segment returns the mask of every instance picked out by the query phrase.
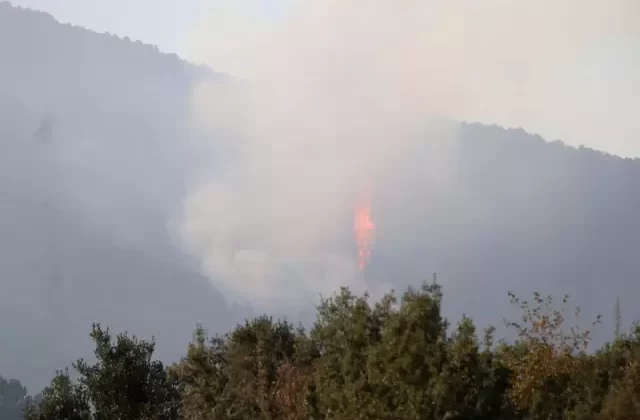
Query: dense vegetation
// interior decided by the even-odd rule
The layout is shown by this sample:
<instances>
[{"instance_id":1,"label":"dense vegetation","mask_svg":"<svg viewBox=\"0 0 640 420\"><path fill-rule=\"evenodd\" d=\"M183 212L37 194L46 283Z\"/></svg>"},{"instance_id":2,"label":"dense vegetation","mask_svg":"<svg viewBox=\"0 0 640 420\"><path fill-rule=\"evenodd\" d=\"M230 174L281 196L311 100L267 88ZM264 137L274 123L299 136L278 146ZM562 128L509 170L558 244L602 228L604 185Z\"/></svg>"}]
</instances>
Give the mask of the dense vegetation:
<instances>
[{"instance_id":1,"label":"dense vegetation","mask_svg":"<svg viewBox=\"0 0 640 420\"><path fill-rule=\"evenodd\" d=\"M589 331L579 329L566 318L566 296L559 305L536 293L529 302L511 295L511 300L523 310L521 320L507 323L520 337L512 343L494 342L493 328L486 328L481 339L472 320L464 315L453 327L441 315L442 288L437 283L425 284L419 289L409 289L399 298L392 292L373 304L367 296L356 296L347 288L317 306L317 319L310 331L264 316L245 322L226 335L209 338L200 326L181 361L167 368L153 359L154 343L121 334L114 339L108 331L94 324L91 335L95 344L95 364L80 359L73 365L79 376L75 381L67 370L58 373L37 403L30 402L24 418L31 420L139 419L249 419L634 419L640 412L640 328L635 326L629 334L619 334L619 319L614 342L594 352L588 351Z\"/></svg>"},{"instance_id":2,"label":"dense vegetation","mask_svg":"<svg viewBox=\"0 0 640 420\"><path fill-rule=\"evenodd\" d=\"M0 192L0 325L3 335L0 370L6 377L17 377L33 391L48 383L53 369L91 351L86 329L96 319L116 330L157 337L156 358L173 361L180 357L197 320L206 320L209 331L228 331L240 320L254 317L253 308L229 305L220 290L201 274L199 263L186 258L166 229L183 212L186 186L193 185L193 174L216 172L229 163L228 152L222 145L213 164L200 147L216 141L189 128L189 97L192 87L202 79L225 82L225 76L190 64L138 42L58 23L51 15L14 7L0 0ZM640 160L624 159L585 148L575 148L515 130L477 124L455 124L456 138L445 151L430 149L430 136L376 182L372 206L378 232L369 278L401 291L427 270L443 274L447 285L443 314L451 320L464 311L479 325L498 324L509 311L507 299L495 299L508 288L522 295L535 287L556 295L568 293L584 307L584 318L612 306L616 296L623 296L622 315L626 321L640 317L632 303L640 294L640 283L634 280L640 268L640 224L636 222L640 207ZM344 227L329 250L350 256L353 251L350 211L346 211ZM33 141L42 124L50 126L50 142ZM593 331L594 345L600 346L610 338L604 328ZM306 301L292 299L283 312L296 315ZM306 312L292 319L308 321Z\"/></svg>"},{"instance_id":3,"label":"dense vegetation","mask_svg":"<svg viewBox=\"0 0 640 420\"><path fill-rule=\"evenodd\" d=\"M447 172L436 164L441 156L417 149L378 189L373 206L381 221L372 273L394 273L393 286L401 289L427 266L447 275L446 312L441 312L439 287L410 292L396 302L390 297L371 304L345 290L319 307L317 324L308 332L266 317L253 319L225 336L210 338L199 328L182 362L166 367L153 358L176 360L188 339L195 319L207 319L210 330L223 331L250 311L227 306L223 297L176 252L166 233L167 220L182 203L183 189L196 162L183 142L189 88L200 78L224 79L143 44L59 24L49 15L15 8L0 1L0 91L0 189L3 193L0 244L0 322L4 338L0 361L1 370L39 390L54 366L64 366L74 355L84 355L85 329L93 319L141 334L158 333L158 345L93 327L96 362L80 362L56 376L41 396L31 399L18 380L0 378L0 420L17 420L27 405L29 419L145 419L450 418L624 419L638 417L640 328L607 343L597 336L598 349L582 350L593 334L608 335L605 327L588 335L562 331L566 323L542 301L533 301L523 309L530 317L510 327L521 336L518 344L494 341L491 330L477 332L471 319L452 316L464 310L481 326L506 313L495 293L509 287L568 291L592 313L621 294L631 301L640 294L640 285L633 280L640 267L639 189L640 161L545 141L526 132L471 124L460 124ZM33 133L52 120L51 142L34 142ZM73 150L77 166L70 165L63 152ZM350 225L343 244L351 248Z\"/></svg>"}]
</instances>

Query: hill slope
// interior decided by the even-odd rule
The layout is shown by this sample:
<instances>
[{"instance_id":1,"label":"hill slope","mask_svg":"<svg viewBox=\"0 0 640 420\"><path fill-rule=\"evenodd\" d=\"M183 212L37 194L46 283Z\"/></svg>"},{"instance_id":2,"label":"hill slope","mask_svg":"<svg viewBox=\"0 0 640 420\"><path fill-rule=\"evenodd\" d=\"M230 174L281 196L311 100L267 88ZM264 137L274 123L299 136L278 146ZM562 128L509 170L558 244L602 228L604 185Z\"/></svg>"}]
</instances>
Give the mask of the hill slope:
<instances>
[{"instance_id":1,"label":"hill slope","mask_svg":"<svg viewBox=\"0 0 640 420\"><path fill-rule=\"evenodd\" d=\"M62 367L83 351L89 351L88 328L93 320L138 334L158 336L160 357L171 360L179 356L197 320L216 331L225 331L248 311L231 307L175 246L166 227L180 209L197 158L188 126L188 95L191 84L204 78L225 82L221 75L188 64L145 45L60 24L46 14L22 10L0 2L0 190L4 197L0 204L0 317L3 333L0 374L19 378L33 389L49 379L54 368ZM373 209L379 234L368 276L388 281L399 288L437 272L445 288L446 312L471 314L477 322L498 324L507 311L507 290L570 293L586 310L585 319L600 311L613 313L615 297L621 295L624 320L639 317L631 302L640 296L640 286L634 278L640 270L640 229L635 216L640 207L640 163L586 149L570 148L523 132L473 124L455 125L456 140L450 145L446 172L438 170L430 141L392 169L384 182L375 186ZM350 226L342 238L345 249L352 247ZM599 338L609 338L611 331L604 327Z\"/></svg>"},{"instance_id":2,"label":"hill slope","mask_svg":"<svg viewBox=\"0 0 640 420\"><path fill-rule=\"evenodd\" d=\"M452 311L478 314L480 322L499 323L507 308L506 290L528 294L534 289L557 295L568 293L584 309L583 322L601 312L606 323L598 335L600 339L611 338L615 297L622 297L624 320L636 319L639 315L632 302L640 293L640 285L635 278L640 271L640 227L636 216L640 207L640 192L635 186L640 178L640 161L620 158L589 149L568 147L560 142L548 143L519 129L507 130L475 124L461 124L458 129L450 164L453 170L437 180L420 168L420 161L426 161L424 153L399 171L377 203L380 221L391 220L395 223L381 223L377 248L372 270L407 273L407 278L416 278L427 270L438 273L448 292ZM406 188L393 188L398 185L414 185Z\"/></svg>"},{"instance_id":3,"label":"hill slope","mask_svg":"<svg viewBox=\"0 0 640 420\"><path fill-rule=\"evenodd\" d=\"M57 23L50 15L11 7L8 3L0 2L0 139L0 295L0 321L4 335L0 347L0 372L10 377L19 377L33 392L46 383L55 369L69 364L71 355L91 351L87 328L95 321L147 337L154 335L161 341L158 350L163 358L177 359L199 320L218 331L232 325L239 316L175 247L166 227L170 217L180 206L186 180L183 169L188 152L184 143L186 103L190 82L202 77L219 77L212 72L186 64L175 56L160 53L153 47Z\"/></svg>"}]
</instances>

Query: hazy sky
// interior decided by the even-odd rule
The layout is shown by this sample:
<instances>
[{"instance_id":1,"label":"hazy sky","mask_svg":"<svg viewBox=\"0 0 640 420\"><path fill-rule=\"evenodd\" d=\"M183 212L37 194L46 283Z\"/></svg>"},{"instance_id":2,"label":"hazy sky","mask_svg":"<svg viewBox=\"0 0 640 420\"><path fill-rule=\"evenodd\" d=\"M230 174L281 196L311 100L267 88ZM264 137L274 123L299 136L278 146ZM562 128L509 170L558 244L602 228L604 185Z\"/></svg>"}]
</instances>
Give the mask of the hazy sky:
<instances>
[{"instance_id":1,"label":"hazy sky","mask_svg":"<svg viewBox=\"0 0 640 420\"><path fill-rule=\"evenodd\" d=\"M162 50L168 52L174 52L182 55L184 38L188 28L197 21L198 12L206 0L74 0L10 0L12 4L48 12L61 22L82 26L100 32L108 32L122 36L128 36L133 39L156 45Z\"/></svg>"},{"instance_id":2,"label":"hazy sky","mask_svg":"<svg viewBox=\"0 0 640 420\"><path fill-rule=\"evenodd\" d=\"M427 31L416 36L433 36L416 57L418 67L425 67L424 59L436 61L450 79L431 82L452 90L460 103L449 117L519 127L542 135L549 140L560 139L575 146L581 144L626 156L640 156L640 125L637 118L640 93L640 31L637 24L640 16L638 0L588 1L566 0L561 1L489 0L485 2L426 0L407 4L420 4L422 18L434 22L422 25ZM208 63L217 70L235 72L239 66L227 66L232 50L246 55L255 52L246 44L261 39L264 21L282 4L314 4L320 10L336 10L339 3L328 1L320 3L295 0L112 0L12 0L13 4L44 10L63 22L69 22L102 32L106 31L157 45L164 51L177 53L185 58ZM381 20L388 28L404 27L391 9ZM356 10L377 9L385 1L359 3ZM349 19L361 19L342 12L327 12L327 16L345 16ZM341 23L328 21L318 27L325 30ZM252 68L263 65L253 57L250 64ZM331 39L327 41L339 45L341 41ZM382 56L378 56L380 62L388 61Z\"/></svg>"},{"instance_id":3,"label":"hazy sky","mask_svg":"<svg viewBox=\"0 0 640 420\"><path fill-rule=\"evenodd\" d=\"M164 52L174 52L184 57L188 55L187 38L190 31L197 23L201 12L208 9L208 5L214 2L207 0L81 0L10 0L9 2L17 6L26 7L47 12L54 16L59 21L85 27L100 32L107 32L156 45ZM262 11L266 15L277 9L275 3L279 0L260 0Z\"/></svg>"}]
</instances>

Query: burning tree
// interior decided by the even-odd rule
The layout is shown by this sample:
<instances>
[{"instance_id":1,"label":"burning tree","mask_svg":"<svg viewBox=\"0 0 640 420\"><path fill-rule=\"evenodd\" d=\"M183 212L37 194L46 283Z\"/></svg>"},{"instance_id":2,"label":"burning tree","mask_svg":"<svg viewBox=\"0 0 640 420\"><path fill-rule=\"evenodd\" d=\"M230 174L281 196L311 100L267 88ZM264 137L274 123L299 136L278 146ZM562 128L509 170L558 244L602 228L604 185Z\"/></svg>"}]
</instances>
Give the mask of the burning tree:
<instances>
[{"instance_id":1,"label":"burning tree","mask_svg":"<svg viewBox=\"0 0 640 420\"><path fill-rule=\"evenodd\" d=\"M354 210L354 224L355 240L357 248L358 258L358 265L360 270L364 269L370 258L374 240L376 228L371 216L371 192L369 188L358 201Z\"/></svg>"}]
</instances>

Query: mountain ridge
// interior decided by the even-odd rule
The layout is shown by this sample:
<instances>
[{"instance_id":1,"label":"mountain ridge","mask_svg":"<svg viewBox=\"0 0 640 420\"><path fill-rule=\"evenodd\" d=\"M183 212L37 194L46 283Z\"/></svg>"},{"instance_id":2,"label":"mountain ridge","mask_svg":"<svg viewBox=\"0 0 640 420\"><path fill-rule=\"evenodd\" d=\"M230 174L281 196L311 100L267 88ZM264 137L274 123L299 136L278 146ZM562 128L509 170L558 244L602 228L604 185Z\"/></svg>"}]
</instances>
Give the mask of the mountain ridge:
<instances>
[{"instance_id":1,"label":"mountain ridge","mask_svg":"<svg viewBox=\"0 0 640 420\"><path fill-rule=\"evenodd\" d=\"M227 77L206 67L198 67L146 44L59 23L47 13L19 9L3 1L0 5L0 52L4 59L0 74L0 189L10 199L0 202L0 302L4 331L0 375L20 378L35 392L68 357L78 357L77 348L89 351L86 334L91 322L98 321L144 336L158 335L160 357L169 361L180 357L197 321L214 331L222 331L251 314L252 308L234 307L202 273L200 261L180 250L166 227L182 209L194 167L201 163L189 126L189 97L193 84L206 79L224 83ZM525 130L457 122L450 152L451 171L439 175L438 155L429 156L429 139L390 171L390 177L375 188L372 210L379 229L369 275L372 281L388 281L397 291L436 272L445 289L445 309L456 314L461 307L482 325L498 323L508 309L507 289L528 294L533 288L571 295L588 308L586 317L613 307L616 296L622 296L623 319L637 319L639 314L627 303L640 295L633 277L639 272L640 232L635 215L640 208L640 195L635 186L640 177L639 159L625 158L588 148L550 142ZM33 134L48 113L55 114L50 145L34 143ZM350 225L338 242L346 251L352 248ZM52 344L55 337L66 337L62 346ZM596 336L603 342L608 331Z\"/></svg>"}]
</instances>

